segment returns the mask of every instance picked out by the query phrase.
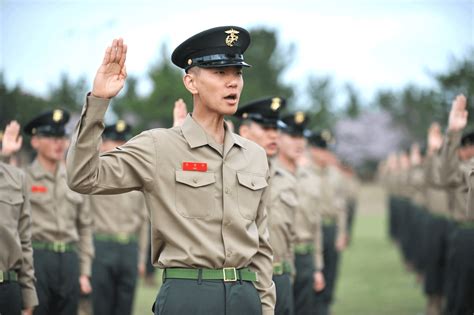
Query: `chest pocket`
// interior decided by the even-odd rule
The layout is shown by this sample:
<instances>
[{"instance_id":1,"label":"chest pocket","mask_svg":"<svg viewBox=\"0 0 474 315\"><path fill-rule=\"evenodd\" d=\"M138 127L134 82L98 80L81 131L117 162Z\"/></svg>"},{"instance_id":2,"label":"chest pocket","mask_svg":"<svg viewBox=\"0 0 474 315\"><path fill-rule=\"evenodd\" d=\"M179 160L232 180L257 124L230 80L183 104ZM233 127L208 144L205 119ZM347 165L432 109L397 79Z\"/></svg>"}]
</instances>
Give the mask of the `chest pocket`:
<instances>
[{"instance_id":1,"label":"chest pocket","mask_svg":"<svg viewBox=\"0 0 474 315\"><path fill-rule=\"evenodd\" d=\"M0 215L2 219L2 222L4 222L11 227L17 227L20 216L21 209L24 199L21 190L12 190L8 191L2 190L4 191L0 191Z\"/></svg>"},{"instance_id":2,"label":"chest pocket","mask_svg":"<svg viewBox=\"0 0 474 315\"><path fill-rule=\"evenodd\" d=\"M288 191L284 191L280 193L280 200L287 206L293 209L297 207L298 206L298 202L297 198L294 193Z\"/></svg>"},{"instance_id":3,"label":"chest pocket","mask_svg":"<svg viewBox=\"0 0 474 315\"><path fill-rule=\"evenodd\" d=\"M240 173L238 171L237 175L238 183L237 192L238 206L240 214L245 218L249 220L254 220L256 217L257 211L263 192L263 188L268 186L267 182L264 176L252 174Z\"/></svg>"},{"instance_id":4,"label":"chest pocket","mask_svg":"<svg viewBox=\"0 0 474 315\"><path fill-rule=\"evenodd\" d=\"M176 170L176 195L175 199L176 203L176 209L179 214L186 218L201 219L208 217L215 209L215 185L213 185L216 181L214 173L206 172L200 172Z\"/></svg>"}]
</instances>

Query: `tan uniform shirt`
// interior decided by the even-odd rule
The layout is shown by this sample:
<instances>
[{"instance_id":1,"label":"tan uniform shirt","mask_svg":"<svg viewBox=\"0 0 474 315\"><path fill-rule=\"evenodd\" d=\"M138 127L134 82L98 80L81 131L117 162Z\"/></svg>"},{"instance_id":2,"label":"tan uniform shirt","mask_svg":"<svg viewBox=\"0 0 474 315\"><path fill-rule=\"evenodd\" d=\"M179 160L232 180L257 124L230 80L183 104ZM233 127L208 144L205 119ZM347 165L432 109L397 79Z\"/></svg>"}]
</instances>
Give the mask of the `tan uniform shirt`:
<instances>
[{"instance_id":1,"label":"tan uniform shirt","mask_svg":"<svg viewBox=\"0 0 474 315\"><path fill-rule=\"evenodd\" d=\"M289 262L294 268L294 252L295 230L295 215L298 205L298 201L296 193L296 180L295 176L285 169L281 165L277 159L273 159L270 164L271 179L270 180L270 200L268 208L269 220L270 243L273 249L274 255L274 262Z\"/></svg>"},{"instance_id":2,"label":"tan uniform shirt","mask_svg":"<svg viewBox=\"0 0 474 315\"><path fill-rule=\"evenodd\" d=\"M330 166L323 168L313 164L313 169L321 178L322 185L321 194L321 210L322 220L328 219L332 220L336 223L338 238L347 235L347 217L346 194L343 190L342 186L344 185L343 179L340 171L335 168L337 167Z\"/></svg>"},{"instance_id":3,"label":"tan uniform shirt","mask_svg":"<svg viewBox=\"0 0 474 315\"><path fill-rule=\"evenodd\" d=\"M67 185L66 170L62 164L59 164L56 174L46 171L36 159L26 170L30 192L30 197L32 213L32 241L47 242L54 242L77 243L78 249L81 275L90 275L93 255L92 232L92 217L89 209L84 201L85 197L69 189Z\"/></svg>"},{"instance_id":4,"label":"tan uniform shirt","mask_svg":"<svg viewBox=\"0 0 474 315\"><path fill-rule=\"evenodd\" d=\"M417 166L412 166L409 171L408 178L408 184L411 189L411 201L416 205L420 207L426 207L426 189L425 174L422 164Z\"/></svg>"},{"instance_id":5,"label":"tan uniform shirt","mask_svg":"<svg viewBox=\"0 0 474 315\"><path fill-rule=\"evenodd\" d=\"M423 164L425 176L426 186L426 206L429 211L436 214L440 214L449 216L450 215L448 199L448 190L440 185L440 179L436 178L437 174L434 170L437 163L439 163L439 158L435 155L431 156L427 156Z\"/></svg>"},{"instance_id":6,"label":"tan uniform shirt","mask_svg":"<svg viewBox=\"0 0 474 315\"><path fill-rule=\"evenodd\" d=\"M468 195L470 176L470 172L474 164L474 160L466 161L461 161L457 154L457 149L459 148L462 135L462 132L448 132L440 152L439 158L440 160L439 166L437 169L438 174L437 176L443 185L449 188L452 200L452 218L458 221L470 221L474 220L474 213L468 211Z\"/></svg>"},{"instance_id":7,"label":"tan uniform shirt","mask_svg":"<svg viewBox=\"0 0 474 315\"><path fill-rule=\"evenodd\" d=\"M299 167L297 171L297 186L299 206L295 219L296 243L311 243L314 245L315 253L314 257L315 269L319 271L323 269L324 265L323 258L322 225L321 218L321 190L323 189L321 179L310 167Z\"/></svg>"},{"instance_id":8,"label":"tan uniform shirt","mask_svg":"<svg viewBox=\"0 0 474 315\"><path fill-rule=\"evenodd\" d=\"M74 135L67 159L69 185L77 191L88 194L109 193L122 193L134 190L143 191L150 212L152 229L152 259L154 264L161 268L173 267L210 268L219 269L225 267L250 268L258 273L259 281L254 283L259 292L264 313L273 313L275 301L275 290L272 278L272 249L269 243L266 204L270 194L266 189L269 176L268 162L264 150L256 144L225 130L224 146L217 145L198 123L188 115L182 126L169 129L155 129L144 132L115 150L99 155L98 148L104 127L103 120L109 101L89 96ZM186 170L186 162L193 162L201 171Z\"/></svg>"},{"instance_id":9,"label":"tan uniform shirt","mask_svg":"<svg viewBox=\"0 0 474 315\"><path fill-rule=\"evenodd\" d=\"M11 271L16 271L18 274L18 279L21 289L23 308L29 308L38 305L38 300L35 287L35 280L31 242L31 212L28 192L25 175L22 171L16 168L0 162L0 212L1 216L0 223L0 271L4 272Z\"/></svg>"},{"instance_id":10,"label":"tan uniform shirt","mask_svg":"<svg viewBox=\"0 0 474 315\"><path fill-rule=\"evenodd\" d=\"M113 235L135 236L138 238L139 252L139 264L145 264L147 255L149 223L148 214L143 193L136 191L131 192L118 195L94 195L88 196L88 200L93 218L93 226L94 233Z\"/></svg>"}]
</instances>

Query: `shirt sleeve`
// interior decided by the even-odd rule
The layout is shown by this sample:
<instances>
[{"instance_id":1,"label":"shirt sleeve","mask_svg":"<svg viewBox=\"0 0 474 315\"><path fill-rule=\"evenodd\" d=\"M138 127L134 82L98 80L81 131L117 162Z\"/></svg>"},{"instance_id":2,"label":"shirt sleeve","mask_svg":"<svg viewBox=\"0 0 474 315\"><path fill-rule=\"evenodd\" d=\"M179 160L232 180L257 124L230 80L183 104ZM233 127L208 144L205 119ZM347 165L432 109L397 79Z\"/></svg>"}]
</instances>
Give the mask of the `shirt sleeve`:
<instances>
[{"instance_id":1,"label":"shirt sleeve","mask_svg":"<svg viewBox=\"0 0 474 315\"><path fill-rule=\"evenodd\" d=\"M146 264L147 254L148 245L150 226L149 228L150 222L148 212L145 201L144 197L141 197L142 202L141 203L141 209L140 213L142 220L141 226L139 232L138 238L139 252L139 264Z\"/></svg>"},{"instance_id":2,"label":"shirt sleeve","mask_svg":"<svg viewBox=\"0 0 474 315\"><path fill-rule=\"evenodd\" d=\"M316 223L316 228L314 240L314 250L315 248L314 256L315 270L318 271L322 271L324 267L323 252L323 246L324 248L323 241L322 220L321 215L318 211L316 214L317 218Z\"/></svg>"},{"instance_id":3,"label":"shirt sleeve","mask_svg":"<svg viewBox=\"0 0 474 315\"><path fill-rule=\"evenodd\" d=\"M464 178L463 173L460 167L460 160L457 154L457 151L460 145L462 134L461 132L456 132L448 131L440 151L439 158L439 163L434 171L438 173L436 176L440 181L441 185L446 186L457 186L463 183Z\"/></svg>"},{"instance_id":4,"label":"shirt sleeve","mask_svg":"<svg viewBox=\"0 0 474 315\"><path fill-rule=\"evenodd\" d=\"M253 270L257 271L258 275L258 281L254 283L255 286L259 293L262 306L262 314L265 315L274 314L274 309L276 301L276 291L275 286L272 280L273 268L273 251L270 243L268 227L267 203L268 203L270 196L270 189L265 188L261 198L257 212L256 222L259 236L259 248L252 260L250 267Z\"/></svg>"},{"instance_id":5,"label":"shirt sleeve","mask_svg":"<svg viewBox=\"0 0 474 315\"><path fill-rule=\"evenodd\" d=\"M135 137L122 146L103 154L98 153L104 128L104 116L108 106L109 100L95 97L88 95L80 119L75 129L67 156L67 162L68 184L71 189L84 194L118 194L134 190L141 190L149 185L151 186L153 182L152 174L156 174L155 166L156 152L154 140L149 132L145 132Z\"/></svg>"},{"instance_id":6,"label":"shirt sleeve","mask_svg":"<svg viewBox=\"0 0 474 315\"><path fill-rule=\"evenodd\" d=\"M90 204L88 196L84 196L84 202L79 206L78 227L79 241L78 245L79 249L80 271L81 275L91 276L91 272L92 260L94 256L94 250L92 238L92 226L93 222Z\"/></svg>"},{"instance_id":7,"label":"shirt sleeve","mask_svg":"<svg viewBox=\"0 0 474 315\"><path fill-rule=\"evenodd\" d=\"M19 272L19 283L21 287L21 291L23 303L23 309L30 308L38 305L38 300L35 285L36 279L34 274L33 253L31 243L31 210L28 191L25 177L22 173L22 183L24 199L24 202L21 208L18 230L20 238L23 258L21 268Z\"/></svg>"}]
</instances>

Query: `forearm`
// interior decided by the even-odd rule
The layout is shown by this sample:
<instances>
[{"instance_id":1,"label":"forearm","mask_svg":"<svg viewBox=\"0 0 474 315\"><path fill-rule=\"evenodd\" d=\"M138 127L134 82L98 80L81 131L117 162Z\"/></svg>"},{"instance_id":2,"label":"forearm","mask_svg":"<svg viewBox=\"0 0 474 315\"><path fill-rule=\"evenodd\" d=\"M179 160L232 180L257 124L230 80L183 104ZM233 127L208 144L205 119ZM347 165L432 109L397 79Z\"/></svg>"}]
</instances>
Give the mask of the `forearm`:
<instances>
[{"instance_id":1,"label":"forearm","mask_svg":"<svg viewBox=\"0 0 474 315\"><path fill-rule=\"evenodd\" d=\"M463 175L460 171L459 165L460 161L457 152L458 148L459 148L462 135L462 131L448 131L439 154L439 164L437 165L438 169L440 183L444 186L456 186L463 181Z\"/></svg>"}]
</instances>

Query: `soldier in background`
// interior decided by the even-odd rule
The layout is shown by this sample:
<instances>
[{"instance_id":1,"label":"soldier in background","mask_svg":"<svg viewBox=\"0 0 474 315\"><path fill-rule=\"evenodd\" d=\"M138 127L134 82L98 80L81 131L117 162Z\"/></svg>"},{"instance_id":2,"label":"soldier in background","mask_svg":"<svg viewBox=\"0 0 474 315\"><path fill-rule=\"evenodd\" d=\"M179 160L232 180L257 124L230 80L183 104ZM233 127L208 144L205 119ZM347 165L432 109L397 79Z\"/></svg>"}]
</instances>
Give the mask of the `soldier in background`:
<instances>
[{"instance_id":1,"label":"soldier in background","mask_svg":"<svg viewBox=\"0 0 474 315\"><path fill-rule=\"evenodd\" d=\"M474 313L474 271L473 267L474 255L474 213L469 202L469 189L472 188L471 176L474 165L474 143L470 143L470 134L466 131L464 146L460 148L463 131L467 125L467 99L462 95L458 95L453 102L449 116L448 129L439 154L439 162L435 170L440 183L450 189L452 201L452 216L455 221L449 238L448 251L446 294L447 301L446 310L447 314L453 315L470 314Z\"/></svg>"},{"instance_id":2,"label":"soldier in background","mask_svg":"<svg viewBox=\"0 0 474 315\"><path fill-rule=\"evenodd\" d=\"M331 134L327 129L313 134L310 138L310 150L313 166L313 170L321 180L321 200L319 208L321 212L323 225L324 267L323 272L326 283L325 290L318 294L317 299L317 314L326 315L330 313L330 308L333 298L337 276L339 260L339 252L341 252L346 248L348 239L347 224L347 218L346 195L343 189L344 182L342 175L336 166L337 161L332 153L329 149L329 144L332 138Z\"/></svg>"},{"instance_id":3,"label":"soldier in background","mask_svg":"<svg viewBox=\"0 0 474 315\"><path fill-rule=\"evenodd\" d=\"M307 172L300 164L300 159L304 156L306 141L304 137L304 132L308 122L307 116L302 112L295 113L286 115L282 120L287 125L283 128L278 140L279 148L279 152L277 158L278 163L288 172L296 176L296 188L298 200L298 206L295 216L295 244L294 246L296 273L293 293L295 306L295 314L306 314L314 312L315 306L315 294L323 289L325 285L323 275L321 271L323 267L321 257L322 249L320 235L317 233L319 220L315 205L318 201L318 185L314 178L307 176Z\"/></svg>"},{"instance_id":4,"label":"soldier in background","mask_svg":"<svg viewBox=\"0 0 474 315\"><path fill-rule=\"evenodd\" d=\"M0 212L2 216L0 224L0 314L20 315L23 309L23 315L32 315L34 307L38 305L38 300L35 287L35 279L33 263L33 253L31 245L31 211L29 199L29 192L24 172L17 168L6 164L10 156L21 148L22 139L19 135L19 124L14 121L7 125L2 141L2 149L0 153Z\"/></svg>"},{"instance_id":5,"label":"soldier in background","mask_svg":"<svg viewBox=\"0 0 474 315\"><path fill-rule=\"evenodd\" d=\"M278 129L282 127L280 119L280 113L286 105L286 101L278 97L271 97L253 101L239 108L235 115L242 120L239 130L241 136L255 142L264 148L269 160L270 172L269 188L270 192L270 200L268 205L270 243L274 251L273 264L273 278L276 288L277 299L275 309L275 314L293 314L293 290L291 281L294 274L294 219L298 203L296 193L296 177L279 163L279 159L275 158L278 150Z\"/></svg>"},{"instance_id":6,"label":"soldier in background","mask_svg":"<svg viewBox=\"0 0 474 315\"><path fill-rule=\"evenodd\" d=\"M69 113L61 109L57 109L41 113L24 126L25 133L31 136L31 144L38 156L26 170L28 182L32 212L32 242L35 271L37 279L36 287L40 304L35 310L34 314L46 314L50 315L61 314L68 315L77 313L80 291L87 293L91 291L89 279L93 254L92 235L92 218L83 196L69 189L67 185L66 171L63 162L68 141L66 137L65 126L69 119Z\"/></svg>"},{"instance_id":7,"label":"soldier in background","mask_svg":"<svg viewBox=\"0 0 474 315\"><path fill-rule=\"evenodd\" d=\"M90 207L93 218L94 244L96 252L92 267L92 297L94 314L112 315L131 314L133 309L133 302L138 273L143 276L145 271L145 260L147 256L148 231L149 220L144 198L142 193L136 191L117 195L93 195L89 196ZM125 143L131 137L131 126L121 119L114 124L106 126L102 137L101 152L108 152Z\"/></svg>"}]
</instances>

